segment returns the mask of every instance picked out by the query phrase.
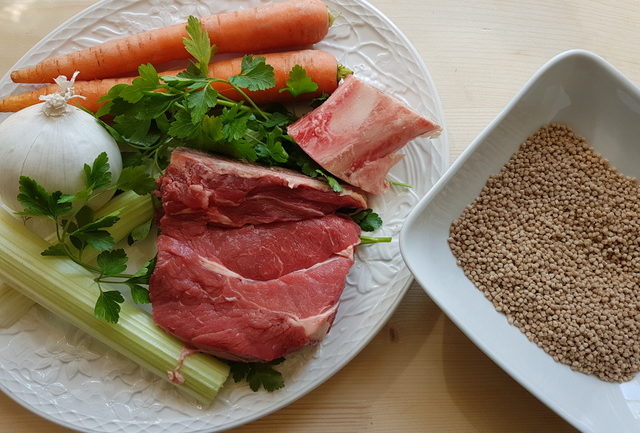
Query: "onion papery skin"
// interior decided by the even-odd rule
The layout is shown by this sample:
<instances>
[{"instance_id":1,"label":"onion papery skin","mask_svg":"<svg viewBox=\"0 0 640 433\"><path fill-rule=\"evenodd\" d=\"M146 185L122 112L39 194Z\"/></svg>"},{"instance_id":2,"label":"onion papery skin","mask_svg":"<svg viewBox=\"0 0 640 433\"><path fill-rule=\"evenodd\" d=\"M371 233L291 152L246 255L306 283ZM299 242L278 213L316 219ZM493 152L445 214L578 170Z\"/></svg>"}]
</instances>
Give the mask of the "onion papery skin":
<instances>
[{"instance_id":1,"label":"onion papery skin","mask_svg":"<svg viewBox=\"0 0 640 433\"><path fill-rule=\"evenodd\" d=\"M13 114L0 124L0 199L6 206L15 211L24 209L17 199L20 176L28 176L35 180L49 192L58 191L68 194L73 194L85 188L85 181L83 169L84 164L91 165L99 153L106 152L108 157L113 181L117 181L122 169L122 157L116 142L93 116L76 107L69 105L65 113L59 116L50 116L45 113L46 102L28 107ZM92 200L89 204L94 209L100 207L112 197L114 191L108 191Z\"/></svg>"}]
</instances>

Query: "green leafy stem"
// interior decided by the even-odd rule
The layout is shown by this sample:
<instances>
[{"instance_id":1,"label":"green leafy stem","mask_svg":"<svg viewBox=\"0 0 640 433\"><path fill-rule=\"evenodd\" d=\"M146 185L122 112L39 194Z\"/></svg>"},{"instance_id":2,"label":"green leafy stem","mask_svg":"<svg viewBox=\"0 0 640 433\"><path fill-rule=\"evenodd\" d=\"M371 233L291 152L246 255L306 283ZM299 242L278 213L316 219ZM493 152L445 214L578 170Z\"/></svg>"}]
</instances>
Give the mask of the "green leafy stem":
<instances>
[{"instance_id":1,"label":"green leafy stem","mask_svg":"<svg viewBox=\"0 0 640 433\"><path fill-rule=\"evenodd\" d=\"M119 210L96 218L93 211L87 204L100 195L115 189L126 191L134 191L140 195L150 193L155 187L155 181L146 172L145 168L140 166L124 168L117 182L113 182L107 155L104 151L93 161L92 165L85 164L83 168L85 188L73 194L65 194L59 191L49 192L35 180L26 176L20 177L18 199L25 209L17 214L27 217L46 217L54 222L57 242L42 252L43 256L62 256L68 258L85 269L97 275L94 279L100 292L94 310L95 316L115 324L119 319L120 305L125 300L118 290L105 291L103 284L123 284L130 288L132 300L136 303L149 303L148 291L145 287L153 269L153 261L148 262L137 272L133 274L126 273L128 258L124 249L115 249L116 243L107 229L119 221ZM95 264L89 263L83 256L89 247L98 253Z\"/></svg>"}]
</instances>

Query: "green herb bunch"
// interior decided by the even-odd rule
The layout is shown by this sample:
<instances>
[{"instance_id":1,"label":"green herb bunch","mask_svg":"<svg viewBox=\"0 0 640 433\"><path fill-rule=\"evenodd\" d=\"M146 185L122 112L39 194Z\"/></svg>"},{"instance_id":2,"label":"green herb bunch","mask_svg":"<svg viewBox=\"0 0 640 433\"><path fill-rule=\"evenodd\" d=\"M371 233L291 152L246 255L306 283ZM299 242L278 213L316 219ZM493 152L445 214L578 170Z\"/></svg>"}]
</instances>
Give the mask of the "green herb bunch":
<instances>
[{"instance_id":1,"label":"green herb bunch","mask_svg":"<svg viewBox=\"0 0 640 433\"><path fill-rule=\"evenodd\" d=\"M102 100L104 104L96 117L111 116L114 123L104 125L118 142L126 144L133 152L127 158L133 160L133 164L149 166L157 175L165 168L172 148L180 146L188 147L265 165L275 165L295 168L312 177L321 177L327 180L334 191L341 192L342 188L337 180L324 171L302 151L285 132L286 126L295 120L294 116L282 107L266 111L256 105L246 92L272 89L276 84L273 67L265 63L265 57L247 55L242 58L240 74L224 79L209 77L209 64L216 50L197 18L189 17L186 29L188 37L184 38L185 49L194 57L188 68L175 76L160 75L151 64L139 66L139 76L130 84L115 85ZM290 72L286 88L278 90L290 92L294 97L317 90L318 86L300 65L295 65ZM223 83L243 97L241 101L235 101L212 88L212 83Z\"/></svg>"}]
</instances>

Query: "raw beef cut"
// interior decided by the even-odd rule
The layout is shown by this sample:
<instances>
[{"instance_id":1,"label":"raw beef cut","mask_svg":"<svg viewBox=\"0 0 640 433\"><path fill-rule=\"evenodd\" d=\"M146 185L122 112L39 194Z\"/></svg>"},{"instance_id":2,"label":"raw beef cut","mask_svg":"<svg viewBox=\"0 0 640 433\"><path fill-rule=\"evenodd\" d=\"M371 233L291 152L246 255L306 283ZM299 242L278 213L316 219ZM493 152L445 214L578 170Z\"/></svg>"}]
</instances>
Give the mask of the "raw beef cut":
<instances>
[{"instance_id":1,"label":"raw beef cut","mask_svg":"<svg viewBox=\"0 0 640 433\"><path fill-rule=\"evenodd\" d=\"M326 183L287 169L254 165L212 156L188 149L177 149L172 154L171 161L163 176L159 180L159 188L165 214L182 217L191 220L195 218L214 224L227 227L240 227L247 224L267 223L277 221L292 221L321 216L332 213L341 208L365 209L367 205L364 195L346 186L340 194L334 193Z\"/></svg>"},{"instance_id":2,"label":"raw beef cut","mask_svg":"<svg viewBox=\"0 0 640 433\"><path fill-rule=\"evenodd\" d=\"M327 333L334 319L347 274L353 263L353 248L359 241L360 228L351 220L337 215L326 216L299 221L244 226L236 229L209 227L197 221L191 222L164 216L161 225L162 233L157 240L158 252L157 264L150 285L154 321L169 333L202 350L223 358L247 361L269 361L283 356L303 346L317 342Z\"/></svg>"},{"instance_id":3,"label":"raw beef cut","mask_svg":"<svg viewBox=\"0 0 640 433\"><path fill-rule=\"evenodd\" d=\"M245 361L270 361L322 339L333 322L347 275L353 263L353 250L360 240L360 227L349 218L333 213L340 208L363 208L367 205L362 195L350 189L339 195L322 183L293 172L231 161L179 148L173 153L170 165L159 182L159 194L163 201L164 214L160 220L160 234L157 241L157 262L149 286L154 319L163 329L194 347L223 358Z\"/></svg>"},{"instance_id":4,"label":"raw beef cut","mask_svg":"<svg viewBox=\"0 0 640 433\"><path fill-rule=\"evenodd\" d=\"M413 138L425 134L429 137L435 137L440 133L441 128L407 107L397 100L350 75L342 83L334 93L320 106L287 128L287 132L307 154L326 170L343 180L368 192L378 194L388 189L387 173L404 155L394 153Z\"/></svg>"}]
</instances>

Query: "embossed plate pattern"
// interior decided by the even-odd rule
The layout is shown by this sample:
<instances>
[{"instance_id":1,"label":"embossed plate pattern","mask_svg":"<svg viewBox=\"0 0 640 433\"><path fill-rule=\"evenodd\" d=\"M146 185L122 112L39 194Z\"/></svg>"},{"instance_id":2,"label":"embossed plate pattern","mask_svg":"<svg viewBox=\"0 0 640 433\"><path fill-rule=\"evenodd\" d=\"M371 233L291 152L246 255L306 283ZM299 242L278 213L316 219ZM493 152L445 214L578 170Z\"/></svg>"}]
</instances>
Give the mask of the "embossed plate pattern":
<instances>
[{"instance_id":1,"label":"embossed plate pattern","mask_svg":"<svg viewBox=\"0 0 640 433\"><path fill-rule=\"evenodd\" d=\"M251 392L247 386L228 382L213 405L203 408L180 394L170 385L159 379L38 307L9 329L0 330L0 388L30 410L68 427L91 432L161 432L182 433L221 431L256 419L280 408L309 392L334 374L359 352L386 322L411 282L411 277L400 256L397 239L402 223L409 212L446 169L448 157L446 133L440 139L415 139L405 150L406 157L392 171L393 178L412 185L412 189L394 188L386 194L372 199L371 204L383 217L385 225L377 235L394 237L394 243L359 248L355 266L349 275L333 330L321 344L293 354L280 366L287 383L285 388L272 394ZM339 16L326 39L315 46L334 53L340 62L352 68L358 76L401 99L410 106L445 126L438 95L427 70L414 48L392 23L368 3L357 0L327 0L328 7ZM148 29L181 22L189 15L199 15L254 6L268 1L248 0L104 0L72 18L32 48L15 67L32 64L55 53L66 52ZM18 87L5 75L0 82L0 94L5 95L25 90L28 86Z\"/></svg>"}]
</instances>

